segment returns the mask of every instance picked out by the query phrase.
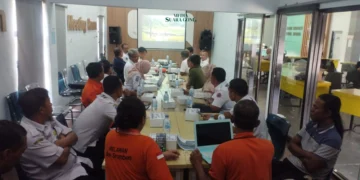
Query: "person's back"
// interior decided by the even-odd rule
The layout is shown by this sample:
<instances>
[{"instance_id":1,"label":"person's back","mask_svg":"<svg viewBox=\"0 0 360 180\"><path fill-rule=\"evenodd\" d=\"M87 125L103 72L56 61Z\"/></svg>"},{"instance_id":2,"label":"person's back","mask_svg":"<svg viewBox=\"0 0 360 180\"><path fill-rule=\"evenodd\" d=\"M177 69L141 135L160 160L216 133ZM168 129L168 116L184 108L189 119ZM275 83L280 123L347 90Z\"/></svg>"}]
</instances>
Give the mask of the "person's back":
<instances>
[{"instance_id":1,"label":"person's back","mask_svg":"<svg viewBox=\"0 0 360 180\"><path fill-rule=\"evenodd\" d=\"M189 90L192 86L195 90L196 89L202 88L205 82L205 78L204 74L200 65L200 56L196 55L191 55L193 56L189 57L188 64L190 69L189 72L189 77L187 87Z\"/></svg>"},{"instance_id":2,"label":"person's back","mask_svg":"<svg viewBox=\"0 0 360 180\"><path fill-rule=\"evenodd\" d=\"M215 179L223 179L220 177L226 177L226 179L240 180L244 180L271 179L271 162L273 158L274 150L273 146L270 141L256 138L252 133L240 133L235 136L233 140L224 143L219 145L215 150L213 154L212 168L216 168L217 166L221 166L228 167L222 176L220 171L213 172L211 169L208 173ZM223 156L220 158L214 158L217 156Z\"/></svg>"}]
</instances>

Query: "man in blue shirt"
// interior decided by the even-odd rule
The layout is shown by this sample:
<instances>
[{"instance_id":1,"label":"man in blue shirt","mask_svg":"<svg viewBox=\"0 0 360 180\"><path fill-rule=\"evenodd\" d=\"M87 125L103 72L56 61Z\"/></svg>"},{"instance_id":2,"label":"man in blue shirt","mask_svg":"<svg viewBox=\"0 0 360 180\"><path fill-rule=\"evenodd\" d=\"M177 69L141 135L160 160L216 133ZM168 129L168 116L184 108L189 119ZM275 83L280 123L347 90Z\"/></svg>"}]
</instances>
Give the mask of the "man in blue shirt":
<instances>
[{"instance_id":1,"label":"man in blue shirt","mask_svg":"<svg viewBox=\"0 0 360 180\"><path fill-rule=\"evenodd\" d=\"M116 72L118 77L119 77L123 84L125 82L124 75L124 67L126 63L122 58L122 50L119 48L115 48L114 50L114 54L115 56L113 62L113 67L115 72Z\"/></svg>"}]
</instances>

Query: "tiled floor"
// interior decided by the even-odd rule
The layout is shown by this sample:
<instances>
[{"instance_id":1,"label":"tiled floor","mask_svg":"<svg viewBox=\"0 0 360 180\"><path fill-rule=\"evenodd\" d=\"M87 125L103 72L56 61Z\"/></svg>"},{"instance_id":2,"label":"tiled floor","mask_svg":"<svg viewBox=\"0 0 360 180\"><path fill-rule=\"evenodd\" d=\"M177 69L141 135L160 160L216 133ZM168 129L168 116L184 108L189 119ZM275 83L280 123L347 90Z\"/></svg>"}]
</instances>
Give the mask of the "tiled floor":
<instances>
[{"instance_id":1,"label":"tiled floor","mask_svg":"<svg viewBox=\"0 0 360 180\"><path fill-rule=\"evenodd\" d=\"M356 127L353 131L347 131L344 135L343 143L341 152L338 158L335 168L338 171L350 180L357 180L358 178L360 166L360 127ZM299 100L295 98L281 98L280 101L279 113L284 115L290 122L292 126L289 133L291 135L295 135L299 129L300 119L300 107L289 107L289 105L299 105ZM264 112L266 105L266 85L262 85L260 88L258 103L262 112ZM350 116L346 114L342 114L343 121L345 129L349 128ZM360 118L356 117L354 123L354 124L359 123L360 125Z\"/></svg>"}]
</instances>

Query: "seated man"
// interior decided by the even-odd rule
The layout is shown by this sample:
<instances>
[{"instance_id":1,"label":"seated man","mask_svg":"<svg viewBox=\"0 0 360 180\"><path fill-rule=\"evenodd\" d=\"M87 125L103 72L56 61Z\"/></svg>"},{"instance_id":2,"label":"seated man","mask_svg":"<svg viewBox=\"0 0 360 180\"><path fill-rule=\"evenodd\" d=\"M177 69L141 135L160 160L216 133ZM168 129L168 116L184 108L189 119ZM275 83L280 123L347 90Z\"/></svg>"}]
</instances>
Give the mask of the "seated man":
<instances>
[{"instance_id":1,"label":"seated man","mask_svg":"<svg viewBox=\"0 0 360 180\"><path fill-rule=\"evenodd\" d=\"M234 102L233 102L229 99L228 84L225 80L226 78L226 73L224 69L222 68L217 67L213 69L211 76L211 82L214 86L215 88L215 92L212 97L212 98L207 100L207 105L201 104L195 104L194 103L193 108L200 108L201 112L204 113L218 113L221 111L228 111L234 106Z\"/></svg>"},{"instance_id":2,"label":"seated man","mask_svg":"<svg viewBox=\"0 0 360 180\"><path fill-rule=\"evenodd\" d=\"M200 66L200 56L196 55L192 55L194 56L189 57L188 61L188 65L190 69L189 71L189 75L188 82L186 86L188 90L192 87L195 89L198 89L203 87L205 80L205 78L202 70Z\"/></svg>"},{"instance_id":3,"label":"seated man","mask_svg":"<svg viewBox=\"0 0 360 180\"><path fill-rule=\"evenodd\" d=\"M214 151L212 157L212 163L208 176L205 172L202 163L203 161L202 156L198 150L196 150L191 153L190 160L195 170L199 180L221 180L225 179L230 180L248 180L271 179L271 164L274 153L274 147L270 141L256 138L253 134L253 130L259 123L258 119L259 113L259 109L254 101L248 100L243 100L234 106L234 115L233 120L238 133L235 136L233 140L220 144Z\"/></svg>"},{"instance_id":4,"label":"seated man","mask_svg":"<svg viewBox=\"0 0 360 180\"><path fill-rule=\"evenodd\" d=\"M203 67L207 66L210 62L208 55L208 52L204 50L203 49L200 53L201 61L201 65L200 63L201 67Z\"/></svg>"},{"instance_id":5,"label":"seated man","mask_svg":"<svg viewBox=\"0 0 360 180\"><path fill-rule=\"evenodd\" d=\"M139 47L138 50L139 54L139 58L138 62L144 60L146 60L147 50L147 49L143 47Z\"/></svg>"},{"instance_id":6,"label":"seated man","mask_svg":"<svg viewBox=\"0 0 360 180\"><path fill-rule=\"evenodd\" d=\"M21 121L21 125L27 130L27 148L23 154L20 163L22 168L30 179L45 180L45 179L58 180L63 180L86 179L87 173L84 167L82 167L81 162L74 150L70 149L77 141L77 136L71 129L64 126L52 118L52 105L46 89L40 88L35 88L24 93L18 101L24 115Z\"/></svg>"},{"instance_id":7,"label":"seated man","mask_svg":"<svg viewBox=\"0 0 360 180\"><path fill-rule=\"evenodd\" d=\"M129 59L126 63L124 67L124 80L126 81L129 71L131 71L133 68L135 63L136 64L138 62L139 58L139 54L138 50L134 49L130 49L128 52ZM125 82L124 83L125 85Z\"/></svg>"},{"instance_id":8,"label":"seated man","mask_svg":"<svg viewBox=\"0 0 360 180\"><path fill-rule=\"evenodd\" d=\"M89 105L79 116L74 123L73 128L78 137L78 142L74 145L74 149L78 152L78 155L88 158L93 162L94 168L98 179L102 179L105 175L102 169L102 163L104 159L104 148L105 138L108 131L113 122L116 115L116 108L119 102L118 101L122 94L122 85L120 79L116 76L109 76L104 79L103 85L104 87L104 91L102 94L98 95L94 102Z\"/></svg>"},{"instance_id":9,"label":"seated man","mask_svg":"<svg viewBox=\"0 0 360 180\"><path fill-rule=\"evenodd\" d=\"M181 54L182 61L181 63L180 72L181 76L187 75L189 72L188 60L189 56L189 53L186 49L185 51L182 51Z\"/></svg>"},{"instance_id":10,"label":"seated man","mask_svg":"<svg viewBox=\"0 0 360 180\"><path fill-rule=\"evenodd\" d=\"M102 93L103 91L103 87L101 81L104 77L104 71L102 66L101 63L96 62L92 62L91 64L90 62L86 68L87 73L89 78L82 92L81 100L84 107L87 107L88 106L95 100L97 95Z\"/></svg>"},{"instance_id":11,"label":"seated man","mask_svg":"<svg viewBox=\"0 0 360 180\"><path fill-rule=\"evenodd\" d=\"M189 51L189 57L193 55L194 54L194 50L193 47L189 46L191 47L188 47L185 49Z\"/></svg>"},{"instance_id":12,"label":"seated man","mask_svg":"<svg viewBox=\"0 0 360 180\"><path fill-rule=\"evenodd\" d=\"M291 142L288 144L288 148L292 155L286 158L282 161L273 161L273 171L272 175L274 180L291 179L303 179L305 175L310 175L314 179L330 179L330 177L338 156L341 150L342 141L344 130L340 114L341 102L339 98L330 94L322 94L318 98L312 106L310 115L311 121L307 125L300 130L296 136L292 138Z\"/></svg>"},{"instance_id":13,"label":"seated man","mask_svg":"<svg viewBox=\"0 0 360 180\"><path fill-rule=\"evenodd\" d=\"M17 180L18 176L16 171L14 167L19 161L21 157L27 146L26 140L26 136L27 132L23 127L16 123L6 120L0 120L0 180Z\"/></svg>"},{"instance_id":14,"label":"seated man","mask_svg":"<svg viewBox=\"0 0 360 180\"><path fill-rule=\"evenodd\" d=\"M103 80L108 76L112 75L113 73L110 62L106 60L101 60L100 63L102 64L104 72L104 79L101 80L101 83L103 83Z\"/></svg>"}]
</instances>

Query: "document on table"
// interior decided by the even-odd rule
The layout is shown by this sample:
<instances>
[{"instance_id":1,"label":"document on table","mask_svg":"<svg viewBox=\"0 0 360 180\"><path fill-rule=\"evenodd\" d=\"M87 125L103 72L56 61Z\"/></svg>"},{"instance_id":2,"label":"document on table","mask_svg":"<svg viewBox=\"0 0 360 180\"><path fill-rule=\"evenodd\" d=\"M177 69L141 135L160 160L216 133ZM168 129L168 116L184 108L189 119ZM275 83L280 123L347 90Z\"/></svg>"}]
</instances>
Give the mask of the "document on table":
<instances>
[{"instance_id":1,"label":"document on table","mask_svg":"<svg viewBox=\"0 0 360 180\"><path fill-rule=\"evenodd\" d=\"M194 150L195 148L195 141L187 140L184 139L179 136L177 136L177 143L181 149L191 151L189 150Z\"/></svg>"}]
</instances>

